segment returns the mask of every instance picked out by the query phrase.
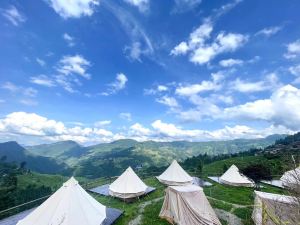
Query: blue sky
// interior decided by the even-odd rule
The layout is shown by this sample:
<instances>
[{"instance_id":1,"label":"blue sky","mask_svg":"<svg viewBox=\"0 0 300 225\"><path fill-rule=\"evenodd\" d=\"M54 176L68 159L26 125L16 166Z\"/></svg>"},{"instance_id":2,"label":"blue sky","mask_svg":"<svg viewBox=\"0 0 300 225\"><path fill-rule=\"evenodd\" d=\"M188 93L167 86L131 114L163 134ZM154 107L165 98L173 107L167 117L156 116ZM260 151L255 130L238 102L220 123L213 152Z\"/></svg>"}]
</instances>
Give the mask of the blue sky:
<instances>
[{"instance_id":1,"label":"blue sky","mask_svg":"<svg viewBox=\"0 0 300 225\"><path fill-rule=\"evenodd\" d=\"M122 138L133 138L140 141L149 140L167 141L180 140L196 141L262 137L276 133L294 133L300 128L300 42L299 15L300 2L296 0L284 1L276 0L271 2L256 0L168 0L164 1L144 0L74 0L68 4L62 0L47 0L9 1L3 0L0 4L0 141L16 140L24 144L33 144L73 139L85 145L116 140Z\"/></svg>"}]
</instances>

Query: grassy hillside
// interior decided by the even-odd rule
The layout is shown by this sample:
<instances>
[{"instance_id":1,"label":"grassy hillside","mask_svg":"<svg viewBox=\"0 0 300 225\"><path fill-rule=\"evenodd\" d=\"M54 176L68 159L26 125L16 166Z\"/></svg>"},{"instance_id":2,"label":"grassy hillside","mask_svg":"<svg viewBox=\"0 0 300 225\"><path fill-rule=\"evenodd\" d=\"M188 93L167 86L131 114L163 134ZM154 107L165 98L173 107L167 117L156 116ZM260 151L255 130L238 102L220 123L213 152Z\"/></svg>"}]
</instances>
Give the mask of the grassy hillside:
<instances>
[{"instance_id":1,"label":"grassy hillside","mask_svg":"<svg viewBox=\"0 0 300 225\"><path fill-rule=\"evenodd\" d=\"M70 170L67 165L63 163L59 163L53 158L35 155L30 154L26 149L21 146L16 142L7 142L3 143L0 143L0 158L7 162L13 162L17 164L18 165L23 164L23 166L31 170L42 173L48 173L52 174L55 173L66 174L70 174Z\"/></svg>"},{"instance_id":2,"label":"grassy hillside","mask_svg":"<svg viewBox=\"0 0 300 225\"><path fill-rule=\"evenodd\" d=\"M173 142L156 142L152 141L140 142L128 139L120 140L110 143L105 143L87 147L81 146L74 142L70 141L60 142L52 144L27 147L28 151L35 154L45 154L60 162L64 162L74 169L75 176L85 176L92 178L107 176L113 176L118 174L128 166L134 167L141 165L145 168L152 166L166 166L174 159L181 161L187 158L201 154L215 155L224 154L231 154L246 151L251 148L262 148L274 143L283 135L273 135L266 138L258 139L242 139L226 141L192 142L181 141Z\"/></svg>"}]
</instances>

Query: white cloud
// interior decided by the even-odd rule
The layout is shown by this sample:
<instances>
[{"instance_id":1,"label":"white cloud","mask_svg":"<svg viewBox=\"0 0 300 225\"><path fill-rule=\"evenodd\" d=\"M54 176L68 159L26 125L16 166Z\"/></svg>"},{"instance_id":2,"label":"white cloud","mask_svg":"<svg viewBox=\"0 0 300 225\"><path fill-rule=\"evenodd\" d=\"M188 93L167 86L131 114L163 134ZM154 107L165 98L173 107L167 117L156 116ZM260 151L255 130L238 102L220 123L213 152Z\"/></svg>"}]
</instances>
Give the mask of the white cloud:
<instances>
[{"instance_id":1,"label":"white cloud","mask_svg":"<svg viewBox=\"0 0 300 225\"><path fill-rule=\"evenodd\" d=\"M212 80L210 81L205 80L203 81L199 84L194 84L182 86L177 87L175 92L177 95L184 96L188 96L195 95L202 92L209 91L215 91L219 90L222 86L223 85L219 82L223 80L223 75L220 73L213 73L212 76Z\"/></svg>"},{"instance_id":2,"label":"white cloud","mask_svg":"<svg viewBox=\"0 0 300 225\"><path fill-rule=\"evenodd\" d=\"M258 35L262 35L268 37L269 37L276 34L277 33L282 29L282 26L272 26L274 27L270 27L264 28L256 33L255 35L257 36Z\"/></svg>"},{"instance_id":3,"label":"white cloud","mask_svg":"<svg viewBox=\"0 0 300 225\"><path fill-rule=\"evenodd\" d=\"M132 120L132 116L131 113L125 112L123 112L119 114L119 116L120 118L125 120L130 121Z\"/></svg>"},{"instance_id":4,"label":"white cloud","mask_svg":"<svg viewBox=\"0 0 300 225\"><path fill-rule=\"evenodd\" d=\"M63 38L67 43L69 47L73 47L75 44L74 37L70 36L68 33L64 33L63 36Z\"/></svg>"},{"instance_id":5,"label":"white cloud","mask_svg":"<svg viewBox=\"0 0 300 225\"><path fill-rule=\"evenodd\" d=\"M163 92L168 90L168 87L164 85L159 85L158 84L157 89L159 92Z\"/></svg>"},{"instance_id":6,"label":"white cloud","mask_svg":"<svg viewBox=\"0 0 300 225\"><path fill-rule=\"evenodd\" d=\"M136 136L141 137L150 135L152 133L150 129L144 127L140 124L139 123L135 123L135 124L131 126L129 130L130 134Z\"/></svg>"},{"instance_id":7,"label":"white cloud","mask_svg":"<svg viewBox=\"0 0 300 225\"><path fill-rule=\"evenodd\" d=\"M118 92L126 87L126 83L128 82L128 79L125 74L121 73L118 73L114 82L110 84L109 85L110 88L105 92L100 93L100 95L108 96L114 94Z\"/></svg>"},{"instance_id":8,"label":"white cloud","mask_svg":"<svg viewBox=\"0 0 300 225\"><path fill-rule=\"evenodd\" d=\"M60 0L46 0L51 7L55 10L55 12L65 19L70 18L78 18L82 16L90 16L94 13L95 7L99 5L99 1L97 0L74 0L70 1Z\"/></svg>"},{"instance_id":9,"label":"white cloud","mask_svg":"<svg viewBox=\"0 0 300 225\"><path fill-rule=\"evenodd\" d=\"M209 62L213 59L218 55L227 52L232 52L245 44L249 36L235 33L229 33L221 32L217 35L215 39L210 41L210 43L207 41L210 39L211 33L213 30L213 26L211 21L208 19L194 31L190 35L188 42L182 42L171 50L171 55L183 55L189 53L189 58L191 62L201 65Z\"/></svg>"},{"instance_id":10,"label":"white cloud","mask_svg":"<svg viewBox=\"0 0 300 225\"><path fill-rule=\"evenodd\" d=\"M174 13L182 13L186 12L195 8L199 5L201 4L202 0L174 0L175 4L174 9L171 11Z\"/></svg>"},{"instance_id":11,"label":"white cloud","mask_svg":"<svg viewBox=\"0 0 300 225\"><path fill-rule=\"evenodd\" d=\"M233 90L246 93L255 92L264 91L268 89L269 87L265 85L265 83L264 81L250 82L241 80L238 78L233 82L231 82L231 85L230 85Z\"/></svg>"},{"instance_id":12,"label":"white cloud","mask_svg":"<svg viewBox=\"0 0 300 225\"><path fill-rule=\"evenodd\" d=\"M288 44L287 47L287 51L284 55L285 58L289 59L293 59L297 57L298 56L300 56L300 39L297 40L293 42Z\"/></svg>"},{"instance_id":13,"label":"white cloud","mask_svg":"<svg viewBox=\"0 0 300 225\"><path fill-rule=\"evenodd\" d=\"M174 108L178 108L179 106L178 102L177 101L174 97L164 96L161 97L156 99L157 102L167 106L174 109Z\"/></svg>"},{"instance_id":14,"label":"white cloud","mask_svg":"<svg viewBox=\"0 0 300 225\"><path fill-rule=\"evenodd\" d=\"M281 125L293 130L298 130L300 126L300 90L290 85L286 85L281 87L274 91L269 99L263 99L250 102L240 105L227 108L224 109L224 115L220 116L227 119L234 118L254 120L263 120L268 122L274 125Z\"/></svg>"},{"instance_id":15,"label":"white cloud","mask_svg":"<svg viewBox=\"0 0 300 225\"><path fill-rule=\"evenodd\" d=\"M17 140L23 144L32 143L36 144L41 143L68 140L73 140L85 145L113 141L126 138L132 138L138 141L145 141L149 140L162 141L171 141L184 140L193 141L216 140L223 140L241 138L259 138L276 133L292 133L291 130L281 125L273 125L260 129L252 128L244 125L226 126L224 128L213 130L189 129L185 129L174 124L170 123L166 123L160 120L154 121L151 125L153 129L146 128L141 123L136 123L131 126L123 133L114 133L108 130L102 128L88 127L77 126L69 127L62 122L50 119L47 118L34 113L18 112L13 112L0 119L0 140Z\"/></svg>"},{"instance_id":16,"label":"white cloud","mask_svg":"<svg viewBox=\"0 0 300 225\"><path fill-rule=\"evenodd\" d=\"M9 91L13 94L21 94L28 97L35 97L37 95L38 91L35 89L31 87L26 87L18 86L13 83L9 82L5 82L1 87L3 89L5 89Z\"/></svg>"},{"instance_id":17,"label":"white cloud","mask_svg":"<svg viewBox=\"0 0 300 225\"><path fill-rule=\"evenodd\" d=\"M228 59L222 60L218 63L223 67L231 67L237 65L241 65L245 62L244 61L239 59L234 59L230 58Z\"/></svg>"},{"instance_id":18,"label":"white cloud","mask_svg":"<svg viewBox=\"0 0 300 225\"><path fill-rule=\"evenodd\" d=\"M289 72L292 74L296 76L300 76L300 64L298 65L297 65L289 67Z\"/></svg>"},{"instance_id":19,"label":"white cloud","mask_svg":"<svg viewBox=\"0 0 300 225\"><path fill-rule=\"evenodd\" d=\"M15 26L19 26L20 24L25 22L26 21L26 17L25 16L21 14L15 6L12 5L8 8L3 10L2 15L8 20Z\"/></svg>"},{"instance_id":20,"label":"white cloud","mask_svg":"<svg viewBox=\"0 0 300 225\"><path fill-rule=\"evenodd\" d=\"M41 66L42 66L42 67L46 65L46 62L43 60L39 58L36 58L36 62Z\"/></svg>"},{"instance_id":21,"label":"white cloud","mask_svg":"<svg viewBox=\"0 0 300 225\"><path fill-rule=\"evenodd\" d=\"M38 102L32 99L21 99L20 102L21 104L29 106L34 106L38 105Z\"/></svg>"},{"instance_id":22,"label":"white cloud","mask_svg":"<svg viewBox=\"0 0 300 225\"><path fill-rule=\"evenodd\" d=\"M101 127L106 126L111 124L111 120L101 120L103 121L98 121L94 123L94 126L97 127Z\"/></svg>"},{"instance_id":23,"label":"white cloud","mask_svg":"<svg viewBox=\"0 0 300 225\"><path fill-rule=\"evenodd\" d=\"M137 7L140 12L145 12L149 10L149 0L123 0L127 3L133 6Z\"/></svg>"},{"instance_id":24,"label":"white cloud","mask_svg":"<svg viewBox=\"0 0 300 225\"><path fill-rule=\"evenodd\" d=\"M91 75L87 73L86 72L87 68L90 67L91 63L82 56L80 55L72 55L74 56L66 55L68 56L63 56L61 60L59 62L57 69L57 71L61 73L61 74L68 75L74 74L79 75L87 79L91 79Z\"/></svg>"},{"instance_id":25,"label":"white cloud","mask_svg":"<svg viewBox=\"0 0 300 225\"><path fill-rule=\"evenodd\" d=\"M264 79L256 82L251 82L242 80L239 78L238 78L234 81L230 83L230 89L241 92L245 93L258 92L269 90L271 90L277 88L281 85L277 76L275 73L271 73L267 75L266 75Z\"/></svg>"},{"instance_id":26,"label":"white cloud","mask_svg":"<svg viewBox=\"0 0 300 225\"><path fill-rule=\"evenodd\" d=\"M124 53L130 60L142 62L142 56L147 57L153 59L154 48L152 43L149 37L137 19L127 10L122 7L118 4L115 4L115 1L102 1L101 3L103 7L110 11L116 18L120 22L121 26L130 40L130 44L127 44L124 48Z\"/></svg>"},{"instance_id":27,"label":"white cloud","mask_svg":"<svg viewBox=\"0 0 300 225\"><path fill-rule=\"evenodd\" d=\"M36 84L48 87L52 87L56 85L55 84L54 81L47 76L45 75L40 75L36 76L30 77L30 82Z\"/></svg>"},{"instance_id":28,"label":"white cloud","mask_svg":"<svg viewBox=\"0 0 300 225\"><path fill-rule=\"evenodd\" d=\"M189 47L186 42L182 42L176 46L172 49L170 54L173 55L177 56L178 55L184 55L189 51Z\"/></svg>"},{"instance_id":29,"label":"white cloud","mask_svg":"<svg viewBox=\"0 0 300 225\"><path fill-rule=\"evenodd\" d=\"M107 142L115 140L114 134L110 131L104 129L92 128L82 128L78 126L72 127L66 127L64 123L59 121L52 120L34 113L19 112L15 112L5 116L5 117L0 119L0 137L4 136L8 136L14 138L18 136L22 137L25 144L29 138L35 138L39 142L52 141L73 140L82 143L92 143Z\"/></svg>"}]
</instances>

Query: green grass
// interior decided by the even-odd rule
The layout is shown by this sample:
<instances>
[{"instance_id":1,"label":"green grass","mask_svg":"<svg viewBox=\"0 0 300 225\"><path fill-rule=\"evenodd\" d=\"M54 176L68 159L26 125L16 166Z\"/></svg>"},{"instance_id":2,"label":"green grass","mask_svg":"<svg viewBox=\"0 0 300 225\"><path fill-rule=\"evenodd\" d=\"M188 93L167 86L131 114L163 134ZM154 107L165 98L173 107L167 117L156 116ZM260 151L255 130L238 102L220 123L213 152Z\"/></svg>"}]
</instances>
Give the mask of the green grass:
<instances>
[{"instance_id":1,"label":"green grass","mask_svg":"<svg viewBox=\"0 0 300 225\"><path fill-rule=\"evenodd\" d=\"M153 224L158 225L167 225L169 224L166 220L159 218L159 214L163 203L163 199L159 201L151 204L151 205L146 206L144 211L142 219L142 223L140 224L145 225Z\"/></svg>"},{"instance_id":2,"label":"green grass","mask_svg":"<svg viewBox=\"0 0 300 225\"><path fill-rule=\"evenodd\" d=\"M119 199L110 197L97 195L93 194L93 195L98 201L107 206L110 207L116 208L124 211L123 215L116 221L115 225L119 225L128 224L128 222L134 218L139 214L138 209L139 211L139 205L147 201L161 197L164 195L164 191L165 187L161 184L158 182L156 178L148 178L143 181L148 185L156 188L157 189L153 192L132 203L125 203Z\"/></svg>"},{"instance_id":3,"label":"green grass","mask_svg":"<svg viewBox=\"0 0 300 225\"><path fill-rule=\"evenodd\" d=\"M212 207L215 208L222 209L229 212L232 208L232 205L224 202L212 199L208 199Z\"/></svg>"},{"instance_id":4,"label":"green grass","mask_svg":"<svg viewBox=\"0 0 300 225\"><path fill-rule=\"evenodd\" d=\"M251 218L252 213L253 209L252 207L246 207L244 208L238 208L234 209L233 214L234 214L240 218L241 218L244 224L245 225L253 225L254 223Z\"/></svg>"},{"instance_id":5,"label":"green grass","mask_svg":"<svg viewBox=\"0 0 300 225\"><path fill-rule=\"evenodd\" d=\"M23 189L30 185L41 186L43 185L47 187L50 187L53 191L59 188L67 179L67 178L60 175L53 175L34 173L35 172L32 173L19 175L17 178L17 182L18 188Z\"/></svg>"}]
</instances>

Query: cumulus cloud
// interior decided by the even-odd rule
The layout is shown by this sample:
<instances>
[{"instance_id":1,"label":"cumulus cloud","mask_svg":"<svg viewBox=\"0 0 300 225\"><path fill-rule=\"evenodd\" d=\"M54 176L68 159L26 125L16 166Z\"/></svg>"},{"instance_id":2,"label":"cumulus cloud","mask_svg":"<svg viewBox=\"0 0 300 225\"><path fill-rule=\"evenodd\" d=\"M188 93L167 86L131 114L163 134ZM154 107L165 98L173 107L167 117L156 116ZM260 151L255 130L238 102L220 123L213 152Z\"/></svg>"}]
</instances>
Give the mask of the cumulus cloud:
<instances>
[{"instance_id":1,"label":"cumulus cloud","mask_svg":"<svg viewBox=\"0 0 300 225\"><path fill-rule=\"evenodd\" d=\"M43 75L41 75L30 77L30 82L35 84L48 87L52 87L56 85L55 84L53 80L47 76L42 74Z\"/></svg>"},{"instance_id":2,"label":"cumulus cloud","mask_svg":"<svg viewBox=\"0 0 300 225\"><path fill-rule=\"evenodd\" d=\"M12 5L7 8L2 10L2 15L8 20L15 26L19 26L20 24L25 22L26 21L26 17L20 13L16 7Z\"/></svg>"},{"instance_id":3,"label":"cumulus cloud","mask_svg":"<svg viewBox=\"0 0 300 225\"><path fill-rule=\"evenodd\" d=\"M220 73L214 73L210 76L212 76L212 80L205 80L198 84L184 85L186 86L181 85L178 87L177 87L175 92L177 95L184 96L190 96L195 95L202 92L209 91L214 91L219 90L222 86L221 82L223 78L223 75Z\"/></svg>"},{"instance_id":4,"label":"cumulus cloud","mask_svg":"<svg viewBox=\"0 0 300 225\"><path fill-rule=\"evenodd\" d=\"M99 143L115 141L119 139L130 138L140 141L154 140L157 141L173 141L184 140L193 141L216 140L224 140L240 138L259 138L276 133L281 133L285 134L294 132L284 126L280 125L272 125L259 129L252 128L244 125L226 126L223 128L212 130L190 129L185 129L172 123L166 123L160 120L153 121L151 125L152 129L147 128L139 123L135 123L122 133L112 133L114 132L102 128L92 127L81 127L84 125L69 127L62 122L47 118L34 113L18 112L13 112L0 119L0 140L17 140L24 144L28 144L29 140L33 140L33 144L69 140L73 140L85 145Z\"/></svg>"},{"instance_id":5,"label":"cumulus cloud","mask_svg":"<svg viewBox=\"0 0 300 225\"><path fill-rule=\"evenodd\" d=\"M270 27L264 28L256 33L255 35L257 36L258 35L262 35L266 37L269 37L274 35L279 32L282 28L282 26L272 26L274 27Z\"/></svg>"},{"instance_id":6,"label":"cumulus cloud","mask_svg":"<svg viewBox=\"0 0 300 225\"><path fill-rule=\"evenodd\" d=\"M144 94L147 95L154 95L156 94L165 92L169 90L168 86L164 85L157 85L156 87L148 89L144 89Z\"/></svg>"},{"instance_id":7,"label":"cumulus cloud","mask_svg":"<svg viewBox=\"0 0 300 225\"><path fill-rule=\"evenodd\" d=\"M58 65L57 70L59 72L62 74L66 75L70 75L74 74L79 75L87 79L91 79L91 75L87 73L86 72L87 68L91 65L89 61L84 58L84 57L80 55L76 55L70 56L72 55L65 55L67 56L63 56Z\"/></svg>"},{"instance_id":8,"label":"cumulus cloud","mask_svg":"<svg viewBox=\"0 0 300 225\"><path fill-rule=\"evenodd\" d=\"M137 7L139 11L144 13L145 12L149 10L149 0L125 0L123 1L133 6Z\"/></svg>"},{"instance_id":9,"label":"cumulus cloud","mask_svg":"<svg viewBox=\"0 0 300 225\"><path fill-rule=\"evenodd\" d=\"M235 106L224 109L224 113L221 117L228 119L237 119L258 120L256 121L262 120L270 123L273 125L279 125L284 126L292 130L298 130L300 126L300 90L292 85L286 85L281 87L274 91L269 99L263 99L245 103L245 104Z\"/></svg>"},{"instance_id":10,"label":"cumulus cloud","mask_svg":"<svg viewBox=\"0 0 300 225\"><path fill-rule=\"evenodd\" d=\"M64 33L63 36L63 38L67 43L69 47L73 47L75 44L75 42L74 37L70 36L68 33Z\"/></svg>"},{"instance_id":11,"label":"cumulus cloud","mask_svg":"<svg viewBox=\"0 0 300 225\"><path fill-rule=\"evenodd\" d=\"M157 98L156 100L157 102L167 106L171 108L172 109L174 109L180 107L178 102L177 101L174 97L164 96L160 97L162 98Z\"/></svg>"},{"instance_id":12,"label":"cumulus cloud","mask_svg":"<svg viewBox=\"0 0 300 225\"><path fill-rule=\"evenodd\" d=\"M6 135L11 136L23 136L25 141L29 136L38 138L41 141L52 141L73 140L82 143L102 142L106 142L114 140L114 136L112 132L104 129L92 128L82 128L78 126L72 127L70 128L65 126L63 122L52 120L34 113L19 112L15 112L5 116L5 117L0 119L0 136Z\"/></svg>"},{"instance_id":13,"label":"cumulus cloud","mask_svg":"<svg viewBox=\"0 0 300 225\"><path fill-rule=\"evenodd\" d=\"M287 51L284 55L285 58L288 59L293 59L297 57L298 56L300 56L300 39L297 40L288 44L287 47Z\"/></svg>"},{"instance_id":14,"label":"cumulus cloud","mask_svg":"<svg viewBox=\"0 0 300 225\"><path fill-rule=\"evenodd\" d=\"M245 62L242 60L238 59L234 59L230 58L230 59L221 60L219 63L222 67L231 67L237 65L241 65Z\"/></svg>"},{"instance_id":15,"label":"cumulus cloud","mask_svg":"<svg viewBox=\"0 0 300 225\"><path fill-rule=\"evenodd\" d=\"M171 50L170 54L176 56L189 54L189 60L196 64L202 65L208 63L212 60L218 55L228 52L232 52L236 50L242 46L246 43L248 39L248 35L245 35L237 33L232 33L220 32L214 39L210 36L213 30L213 23L210 19L206 19L199 27L190 34L188 41L181 42Z\"/></svg>"},{"instance_id":16,"label":"cumulus cloud","mask_svg":"<svg viewBox=\"0 0 300 225\"><path fill-rule=\"evenodd\" d=\"M60 0L46 0L46 1L55 11L57 13L62 17L65 19L72 18L79 18L82 16L90 16L94 13L95 7L99 5L99 1L97 0L74 0L70 1Z\"/></svg>"}]
</instances>

